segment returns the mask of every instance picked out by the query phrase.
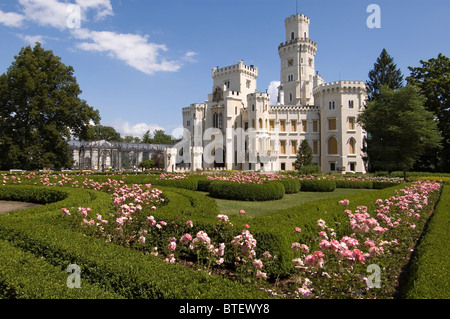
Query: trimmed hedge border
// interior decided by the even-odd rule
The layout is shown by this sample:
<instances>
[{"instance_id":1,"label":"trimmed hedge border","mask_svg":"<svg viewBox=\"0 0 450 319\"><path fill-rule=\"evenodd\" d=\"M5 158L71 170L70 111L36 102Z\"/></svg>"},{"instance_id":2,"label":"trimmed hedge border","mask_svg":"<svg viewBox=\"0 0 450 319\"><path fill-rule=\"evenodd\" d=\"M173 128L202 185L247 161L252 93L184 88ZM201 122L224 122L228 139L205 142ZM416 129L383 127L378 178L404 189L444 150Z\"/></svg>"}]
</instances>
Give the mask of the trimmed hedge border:
<instances>
[{"instance_id":1,"label":"trimmed hedge border","mask_svg":"<svg viewBox=\"0 0 450 319\"><path fill-rule=\"evenodd\" d=\"M0 239L8 241L13 246L37 257L43 257L46 263L64 270L69 264L77 264L81 269L81 276L84 282L101 287L106 293L120 294L124 298L173 299L240 299L249 298L260 299L267 298L267 294L254 288L227 279L218 275L212 275L186 268L179 264L169 264L154 256L144 255L138 251L108 243L73 230L61 221L61 207L71 207L86 206L107 209L104 199L109 197L108 194L95 191L67 188L35 187L41 191L56 191L68 195L64 200L50 205L6 214L0 216ZM167 190L168 205L164 206L167 214L172 206L174 211L179 211L180 207L176 200L176 195ZM12 192L28 191L30 187L16 186L0 187L4 195L8 188ZM36 291L35 283L31 281L26 283L25 291ZM56 298L67 298L64 293L60 294L56 293ZM2 284L12 286L11 280ZM187 203L193 203L188 198ZM196 205L201 205L197 200ZM97 199L101 201L96 204Z\"/></svg>"},{"instance_id":2,"label":"trimmed hedge border","mask_svg":"<svg viewBox=\"0 0 450 319\"><path fill-rule=\"evenodd\" d=\"M336 186L336 182L332 180L323 179L319 180L311 180L305 179L300 181L302 191L313 192L332 192L335 190Z\"/></svg>"},{"instance_id":3,"label":"trimmed hedge border","mask_svg":"<svg viewBox=\"0 0 450 319\"><path fill-rule=\"evenodd\" d=\"M447 284L450 277L450 272L449 268L450 262L450 253L447 238L449 233L450 205L450 186L446 185L443 188L440 199L436 206L434 213L425 229L423 236L409 265L407 281L401 297L409 299L450 299L450 286Z\"/></svg>"},{"instance_id":4,"label":"trimmed hedge border","mask_svg":"<svg viewBox=\"0 0 450 319\"><path fill-rule=\"evenodd\" d=\"M283 184L279 182L275 181L266 182L261 184L251 183L240 183L228 181L215 181L210 184L209 191L210 196L216 198L243 201L264 201L275 200L283 198L285 191Z\"/></svg>"},{"instance_id":5,"label":"trimmed hedge border","mask_svg":"<svg viewBox=\"0 0 450 319\"><path fill-rule=\"evenodd\" d=\"M289 178L283 178L278 181L281 183L282 183L285 189L285 194L291 194L298 193L301 189L301 184L299 179Z\"/></svg>"}]
</instances>

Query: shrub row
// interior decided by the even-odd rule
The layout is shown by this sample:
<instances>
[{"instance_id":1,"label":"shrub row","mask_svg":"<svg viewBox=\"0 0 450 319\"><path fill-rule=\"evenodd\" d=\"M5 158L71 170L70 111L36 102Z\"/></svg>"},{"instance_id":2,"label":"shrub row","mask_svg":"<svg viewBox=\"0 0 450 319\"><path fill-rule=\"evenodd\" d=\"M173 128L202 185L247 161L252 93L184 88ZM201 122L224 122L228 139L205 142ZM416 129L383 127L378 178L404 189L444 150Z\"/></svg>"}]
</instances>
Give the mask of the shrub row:
<instances>
[{"instance_id":1,"label":"shrub row","mask_svg":"<svg viewBox=\"0 0 450 319\"><path fill-rule=\"evenodd\" d=\"M46 204L56 202L65 199L68 195L67 193L61 190L53 189L40 188L32 186L23 186L19 187L13 186L2 186L0 189L0 199L7 200L28 202L40 204Z\"/></svg>"},{"instance_id":2,"label":"shrub row","mask_svg":"<svg viewBox=\"0 0 450 319\"><path fill-rule=\"evenodd\" d=\"M285 194L290 194L297 193L299 192L301 188L301 184L299 179L289 178L283 178L278 181L281 183L282 183L285 189Z\"/></svg>"},{"instance_id":3,"label":"shrub row","mask_svg":"<svg viewBox=\"0 0 450 319\"><path fill-rule=\"evenodd\" d=\"M209 191L210 196L215 198L246 201L264 201L275 200L283 198L285 191L283 184L279 182L271 181L260 184L250 183L240 183L228 181L215 181L210 184Z\"/></svg>"},{"instance_id":4,"label":"shrub row","mask_svg":"<svg viewBox=\"0 0 450 319\"><path fill-rule=\"evenodd\" d=\"M401 297L411 299L450 299L450 287L448 283L450 276L450 271L448 266L450 265L450 255L448 243L445 239L449 235L450 203L450 186L444 186L438 203L434 213L425 230L422 238L410 263L407 280Z\"/></svg>"},{"instance_id":5,"label":"shrub row","mask_svg":"<svg viewBox=\"0 0 450 319\"><path fill-rule=\"evenodd\" d=\"M335 190L336 186L336 182L332 180L323 179L319 180L311 179L312 180L305 179L300 181L302 191L313 192L332 192Z\"/></svg>"},{"instance_id":6,"label":"shrub row","mask_svg":"<svg viewBox=\"0 0 450 319\"><path fill-rule=\"evenodd\" d=\"M266 298L265 293L224 278L217 275L213 275L185 268L178 264L169 264L154 256L144 255L138 251L104 242L98 239L74 231L63 223L59 223L61 214L60 207L77 207L76 203L81 198L85 207L95 207L94 201L88 206L85 200L96 193L101 200L103 193L92 191L66 188L62 191L70 194L66 199L58 203L59 209L48 210L45 206L24 211L12 213L0 216L0 238L7 241L12 245L38 257L43 257L47 263L64 270L69 264L77 264L81 269L81 276L86 282L100 287L107 292L115 293L127 298L155 298L180 299L187 298L194 299L225 298L229 299L252 298ZM168 191L168 203L166 207L166 213L170 212L170 206L177 202L172 192ZM200 206L200 201L187 198L187 202ZM55 296L65 298L64 294ZM18 188L23 186L10 186ZM44 188L48 190L53 188Z\"/></svg>"},{"instance_id":7,"label":"shrub row","mask_svg":"<svg viewBox=\"0 0 450 319\"><path fill-rule=\"evenodd\" d=\"M0 240L0 298L9 299L120 299L124 297L113 293L106 292L99 287L90 284L82 279L80 288L70 288L66 285L69 274L57 267L51 265L42 259L37 257L31 253L25 252L13 246L6 241Z\"/></svg>"}]
</instances>

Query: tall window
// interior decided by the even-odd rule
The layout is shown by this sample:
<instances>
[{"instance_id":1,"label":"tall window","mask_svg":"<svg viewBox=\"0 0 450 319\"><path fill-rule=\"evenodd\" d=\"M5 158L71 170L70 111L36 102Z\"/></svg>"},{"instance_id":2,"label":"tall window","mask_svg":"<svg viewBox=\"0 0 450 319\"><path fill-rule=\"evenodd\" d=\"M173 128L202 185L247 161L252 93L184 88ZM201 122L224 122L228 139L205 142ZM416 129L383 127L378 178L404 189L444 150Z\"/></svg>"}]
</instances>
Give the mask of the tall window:
<instances>
[{"instance_id":1,"label":"tall window","mask_svg":"<svg viewBox=\"0 0 450 319\"><path fill-rule=\"evenodd\" d=\"M297 154L297 141L291 141L291 154L293 155Z\"/></svg>"},{"instance_id":2,"label":"tall window","mask_svg":"<svg viewBox=\"0 0 450 319\"><path fill-rule=\"evenodd\" d=\"M222 113L219 113L218 120L218 128L221 129L223 128L223 118Z\"/></svg>"},{"instance_id":3,"label":"tall window","mask_svg":"<svg viewBox=\"0 0 450 319\"><path fill-rule=\"evenodd\" d=\"M307 122L306 120L302 120L302 132L307 132Z\"/></svg>"},{"instance_id":4,"label":"tall window","mask_svg":"<svg viewBox=\"0 0 450 319\"><path fill-rule=\"evenodd\" d=\"M318 132L318 120L314 120L313 123L313 132Z\"/></svg>"},{"instance_id":5,"label":"tall window","mask_svg":"<svg viewBox=\"0 0 450 319\"><path fill-rule=\"evenodd\" d=\"M319 146L319 142L316 140L314 140L313 143L313 154L317 155L319 152L318 153Z\"/></svg>"},{"instance_id":6,"label":"tall window","mask_svg":"<svg viewBox=\"0 0 450 319\"><path fill-rule=\"evenodd\" d=\"M350 137L349 144L349 154L353 154L352 155L356 154L356 143L355 139L351 138Z\"/></svg>"},{"instance_id":7,"label":"tall window","mask_svg":"<svg viewBox=\"0 0 450 319\"><path fill-rule=\"evenodd\" d=\"M354 102L355 101L351 100L349 102L349 108L351 108L351 110L354 106Z\"/></svg>"},{"instance_id":8,"label":"tall window","mask_svg":"<svg viewBox=\"0 0 450 319\"><path fill-rule=\"evenodd\" d=\"M337 155L338 153L338 146L337 139L333 136L329 138L328 143L328 154L331 155Z\"/></svg>"},{"instance_id":9,"label":"tall window","mask_svg":"<svg viewBox=\"0 0 450 319\"><path fill-rule=\"evenodd\" d=\"M329 119L328 120L328 129L331 130L336 130L337 128L336 118L331 118Z\"/></svg>"},{"instance_id":10,"label":"tall window","mask_svg":"<svg viewBox=\"0 0 450 319\"><path fill-rule=\"evenodd\" d=\"M292 93L289 93L289 101L292 102L293 101L293 97Z\"/></svg>"},{"instance_id":11,"label":"tall window","mask_svg":"<svg viewBox=\"0 0 450 319\"><path fill-rule=\"evenodd\" d=\"M349 124L349 128L347 129L351 130L355 130L355 117L349 117L348 120Z\"/></svg>"},{"instance_id":12,"label":"tall window","mask_svg":"<svg viewBox=\"0 0 450 319\"><path fill-rule=\"evenodd\" d=\"M213 115L213 127L216 128L218 127L218 115L219 114L215 113Z\"/></svg>"},{"instance_id":13,"label":"tall window","mask_svg":"<svg viewBox=\"0 0 450 319\"><path fill-rule=\"evenodd\" d=\"M295 120L291 120L291 130L292 132L296 132L297 130L297 122Z\"/></svg>"},{"instance_id":14,"label":"tall window","mask_svg":"<svg viewBox=\"0 0 450 319\"><path fill-rule=\"evenodd\" d=\"M287 141L284 140L280 141L280 153L284 155L285 153L286 155L286 142Z\"/></svg>"},{"instance_id":15,"label":"tall window","mask_svg":"<svg viewBox=\"0 0 450 319\"><path fill-rule=\"evenodd\" d=\"M284 120L280 120L280 130L281 132L285 132L286 130L286 121Z\"/></svg>"},{"instance_id":16,"label":"tall window","mask_svg":"<svg viewBox=\"0 0 450 319\"><path fill-rule=\"evenodd\" d=\"M259 129L263 129L263 121L260 117L259 122Z\"/></svg>"},{"instance_id":17,"label":"tall window","mask_svg":"<svg viewBox=\"0 0 450 319\"><path fill-rule=\"evenodd\" d=\"M269 123L270 127L270 131L273 131L275 127L275 121L274 120L270 120Z\"/></svg>"}]
</instances>

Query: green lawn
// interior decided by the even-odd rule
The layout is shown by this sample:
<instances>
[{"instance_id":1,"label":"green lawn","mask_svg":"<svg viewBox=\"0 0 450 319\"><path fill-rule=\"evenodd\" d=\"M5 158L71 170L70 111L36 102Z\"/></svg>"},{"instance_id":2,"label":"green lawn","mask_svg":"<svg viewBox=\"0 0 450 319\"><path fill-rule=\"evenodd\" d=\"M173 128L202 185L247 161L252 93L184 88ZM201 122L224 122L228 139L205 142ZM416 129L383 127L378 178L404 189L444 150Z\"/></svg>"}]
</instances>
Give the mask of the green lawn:
<instances>
[{"instance_id":1,"label":"green lawn","mask_svg":"<svg viewBox=\"0 0 450 319\"><path fill-rule=\"evenodd\" d=\"M285 209L311 201L333 198L344 199L346 195L362 192L374 191L370 189L349 189L337 188L332 192L300 192L293 194L285 194L281 200L257 202L239 201L216 199L217 204L222 214L233 215L239 215L240 210L245 210L247 217L256 217L282 209Z\"/></svg>"}]
</instances>

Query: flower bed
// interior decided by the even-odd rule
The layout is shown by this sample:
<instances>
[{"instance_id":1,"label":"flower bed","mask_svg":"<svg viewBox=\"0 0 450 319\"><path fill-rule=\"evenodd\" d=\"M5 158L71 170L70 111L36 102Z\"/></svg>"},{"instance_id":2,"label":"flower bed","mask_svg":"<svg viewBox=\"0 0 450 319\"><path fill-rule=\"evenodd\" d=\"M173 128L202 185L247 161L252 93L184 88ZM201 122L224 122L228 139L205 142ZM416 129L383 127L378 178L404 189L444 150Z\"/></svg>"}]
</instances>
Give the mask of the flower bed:
<instances>
[{"instance_id":1,"label":"flower bed","mask_svg":"<svg viewBox=\"0 0 450 319\"><path fill-rule=\"evenodd\" d=\"M230 296L244 298L258 298L264 295L248 286L244 289L238 282L197 272L184 268L181 264L215 273L223 273L242 282L291 278L300 285L283 285L287 297L326 298L391 298L395 293L395 284L411 247L416 241L439 195L440 184L431 182L414 183L410 186L397 183L394 188L352 195L345 199L333 199L311 202L249 220L243 214L232 219L219 213L213 199L185 189L164 188L153 191L152 185L131 185L122 180L111 179L102 183L84 177L80 180L70 180L65 176L59 180L42 178L41 184L91 188L63 200L64 210L49 209L48 213L36 214L37 210L1 219L0 238L35 255L44 255L50 262L60 266L68 262L81 264L89 282L100 283L110 291L129 298L182 298L181 288L189 284L188 298L213 298L219 296ZM370 289L367 269L368 263L379 265L382 277L381 288ZM228 183L242 187L261 187L280 184L274 181L259 183L239 183L228 181L213 181L211 185ZM201 281L206 281L210 285L217 285L207 294ZM57 189L71 196L75 191L66 187ZM180 278L168 289L175 277ZM88 246L93 248L87 252L82 249ZM120 268L120 262L125 262L125 268ZM243 289L237 294L234 289Z\"/></svg>"}]
</instances>

